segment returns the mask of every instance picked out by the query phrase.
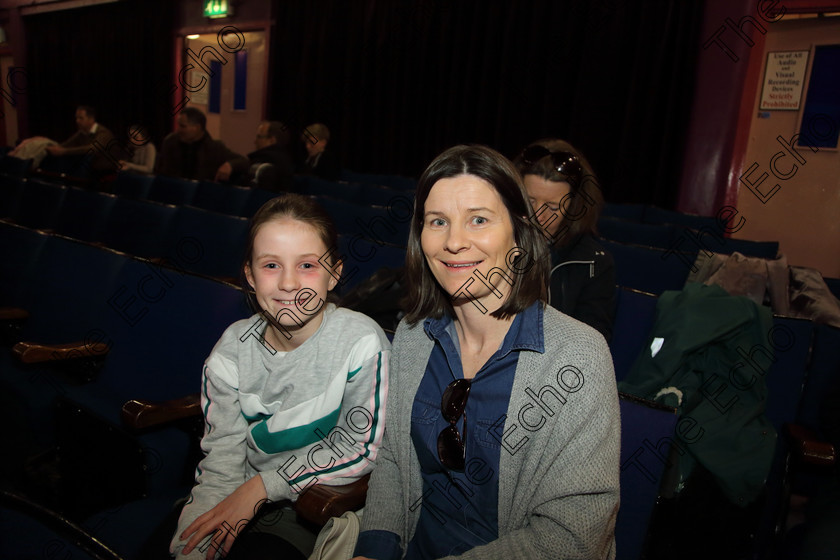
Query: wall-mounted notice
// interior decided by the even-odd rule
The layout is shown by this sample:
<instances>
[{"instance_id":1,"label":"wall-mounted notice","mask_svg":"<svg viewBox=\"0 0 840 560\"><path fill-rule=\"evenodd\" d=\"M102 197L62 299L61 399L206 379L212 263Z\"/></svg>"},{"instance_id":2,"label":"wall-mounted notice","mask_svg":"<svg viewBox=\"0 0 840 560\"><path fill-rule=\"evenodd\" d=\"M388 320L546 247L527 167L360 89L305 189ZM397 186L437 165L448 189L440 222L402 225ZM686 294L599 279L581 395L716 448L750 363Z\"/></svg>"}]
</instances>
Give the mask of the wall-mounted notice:
<instances>
[{"instance_id":1,"label":"wall-mounted notice","mask_svg":"<svg viewBox=\"0 0 840 560\"><path fill-rule=\"evenodd\" d=\"M809 53L806 49L805 51L785 51L769 52L766 65L760 105L759 110L799 110L807 65Z\"/></svg>"}]
</instances>

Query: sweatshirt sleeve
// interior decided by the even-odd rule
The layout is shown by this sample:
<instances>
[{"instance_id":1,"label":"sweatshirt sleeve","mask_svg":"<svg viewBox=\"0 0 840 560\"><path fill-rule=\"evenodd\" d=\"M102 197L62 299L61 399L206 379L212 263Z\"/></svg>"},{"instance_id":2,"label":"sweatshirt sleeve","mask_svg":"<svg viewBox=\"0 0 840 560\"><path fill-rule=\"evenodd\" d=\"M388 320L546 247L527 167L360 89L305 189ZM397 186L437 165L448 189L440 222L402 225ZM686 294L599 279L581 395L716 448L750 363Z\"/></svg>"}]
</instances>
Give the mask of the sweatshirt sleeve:
<instances>
[{"instance_id":1,"label":"sweatshirt sleeve","mask_svg":"<svg viewBox=\"0 0 840 560\"><path fill-rule=\"evenodd\" d=\"M348 371L337 373L346 377L343 396L337 420L327 432L319 428L314 431L315 441L293 452L277 470L260 472L269 499L273 501L283 499L296 500L300 492L314 484L341 485L350 483L360 478L372 470L383 437L388 385L388 363L390 352L387 340L382 336L373 333L361 338L352 348Z\"/></svg>"},{"instance_id":2,"label":"sweatshirt sleeve","mask_svg":"<svg viewBox=\"0 0 840 560\"><path fill-rule=\"evenodd\" d=\"M238 373L231 362L213 353L208 360L202 376L201 404L205 420L205 432L200 445L206 455L196 468L196 483L180 516L177 530L169 547L173 554L178 553L187 542L179 539L180 534L198 517L211 509L246 481L246 437L247 423L241 413L238 388Z\"/></svg>"}]
</instances>

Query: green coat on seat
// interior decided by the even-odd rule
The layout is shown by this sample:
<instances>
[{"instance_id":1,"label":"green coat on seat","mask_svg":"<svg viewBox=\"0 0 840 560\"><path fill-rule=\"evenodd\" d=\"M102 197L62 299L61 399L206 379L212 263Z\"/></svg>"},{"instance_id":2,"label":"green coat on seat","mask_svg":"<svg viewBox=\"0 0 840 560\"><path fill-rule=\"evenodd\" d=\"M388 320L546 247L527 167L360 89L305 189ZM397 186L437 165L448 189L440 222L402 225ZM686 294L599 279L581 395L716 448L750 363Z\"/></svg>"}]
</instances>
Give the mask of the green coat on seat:
<instances>
[{"instance_id":1,"label":"green coat on seat","mask_svg":"<svg viewBox=\"0 0 840 560\"><path fill-rule=\"evenodd\" d=\"M744 297L731 296L719 286L690 283L681 291L665 291L658 300L655 323L644 351L637 359L627 377L618 387L621 391L677 407L680 417L675 440L681 453L679 467L681 484L687 478L698 462L711 473L724 493L733 503L745 506L759 496L770 469L775 446L776 432L764 414L767 390L764 377L774 359L768 336L773 324L771 311Z\"/></svg>"}]
</instances>

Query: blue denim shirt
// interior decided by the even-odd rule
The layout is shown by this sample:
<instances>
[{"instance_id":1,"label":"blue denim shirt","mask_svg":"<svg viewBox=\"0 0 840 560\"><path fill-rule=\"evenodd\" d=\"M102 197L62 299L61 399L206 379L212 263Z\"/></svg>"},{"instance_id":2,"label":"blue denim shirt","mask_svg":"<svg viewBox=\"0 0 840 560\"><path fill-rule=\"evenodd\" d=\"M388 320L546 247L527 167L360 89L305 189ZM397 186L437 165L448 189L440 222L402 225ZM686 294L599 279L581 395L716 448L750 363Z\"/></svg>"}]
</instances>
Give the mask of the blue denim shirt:
<instances>
[{"instance_id":1,"label":"blue denim shirt","mask_svg":"<svg viewBox=\"0 0 840 560\"><path fill-rule=\"evenodd\" d=\"M544 351L540 329L543 309L539 301L516 316L499 348L474 376L466 408L466 427L463 415L456 425L462 437L466 428L465 472L461 473L449 470L440 463L437 451L438 434L450 424L441 415L441 399L446 386L455 379L463 378L458 339L452 317L424 321L425 332L436 341L413 404L411 435L420 464L423 480L423 503L417 527L405 554L408 560L428 559L460 554L498 538L498 486L500 447L498 440L490 435L491 426L506 414L520 350ZM398 536L387 531L366 531L361 534L354 554L382 560L399 560L402 552Z\"/></svg>"}]
</instances>

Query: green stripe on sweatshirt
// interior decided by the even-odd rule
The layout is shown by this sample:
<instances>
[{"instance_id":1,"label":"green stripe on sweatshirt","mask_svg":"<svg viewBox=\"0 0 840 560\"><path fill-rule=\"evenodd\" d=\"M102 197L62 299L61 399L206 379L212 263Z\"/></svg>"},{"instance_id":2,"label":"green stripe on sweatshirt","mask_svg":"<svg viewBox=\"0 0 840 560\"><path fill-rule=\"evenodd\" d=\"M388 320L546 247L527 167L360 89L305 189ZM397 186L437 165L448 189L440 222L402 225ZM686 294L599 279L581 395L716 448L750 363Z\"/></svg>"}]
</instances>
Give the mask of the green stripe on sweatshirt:
<instances>
[{"instance_id":1,"label":"green stripe on sweatshirt","mask_svg":"<svg viewBox=\"0 0 840 560\"><path fill-rule=\"evenodd\" d=\"M336 426L340 415L340 408L308 424L272 433L268 429L266 419L256 423L250 430L255 443L263 452L271 454L302 448L316 442L320 439L316 434L316 430L326 433Z\"/></svg>"}]
</instances>

